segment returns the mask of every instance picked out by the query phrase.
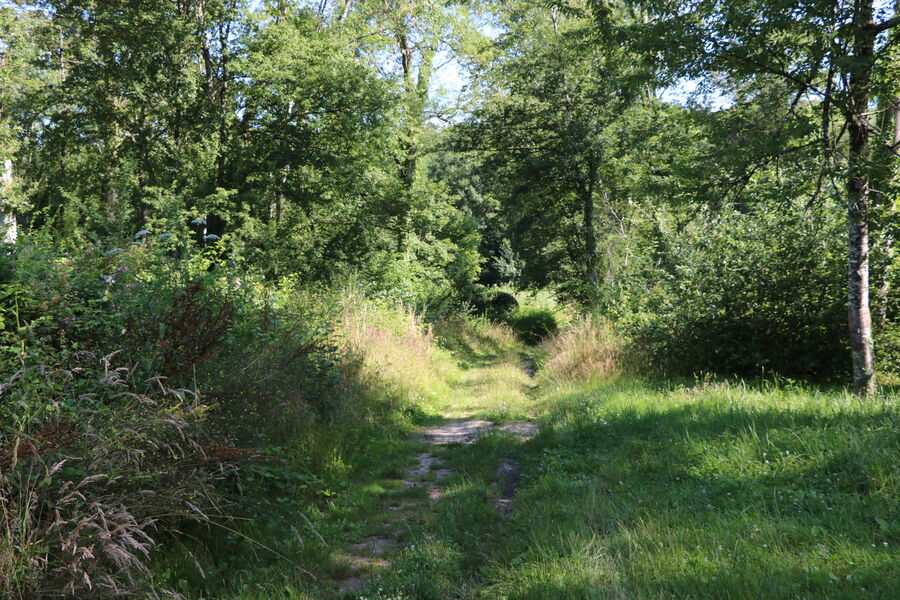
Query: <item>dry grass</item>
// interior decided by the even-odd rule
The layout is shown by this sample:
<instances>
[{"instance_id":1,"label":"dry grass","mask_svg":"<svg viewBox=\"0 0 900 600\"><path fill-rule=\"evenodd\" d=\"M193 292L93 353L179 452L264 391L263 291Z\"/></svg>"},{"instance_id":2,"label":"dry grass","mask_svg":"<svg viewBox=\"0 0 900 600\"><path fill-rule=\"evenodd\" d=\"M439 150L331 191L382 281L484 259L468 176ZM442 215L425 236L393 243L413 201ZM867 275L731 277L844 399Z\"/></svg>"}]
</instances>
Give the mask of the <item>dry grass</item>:
<instances>
[{"instance_id":1,"label":"dry grass","mask_svg":"<svg viewBox=\"0 0 900 600\"><path fill-rule=\"evenodd\" d=\"M217 457L207 453L200 427L207 409L194 391L166 387L162 376L136 382L131 369L110 366L112 355L100 359L86 352L72 358L67 369L52 370L42 366L21 370L0 386L1 400L16 409L15 414L0 412L0 597L14 599L53 597L96 598L157 597L149 565L156 543L150 534L192 521L208 523L207 514L216 514L219 504L212 484L233 472ZM64 406L71 398L79 399L72 409Z\"/></svg>"},{"instance_id":2,"label":"dry grass","mask_svg":"<svg viewBox=\"0 0 900 600\"><path fill-rule=\"evenodd\" d=\"M542 370L544 377L554 381L587 381L615 376L621 373L622 353L622 341L609 321L589 317L585 317L575 322L563 332L541 344L547 355Z\"/></svg>"},{"instance_id":3,"label":"dry grass","mask_svg":"<svg viewBox=\"0 0 900 600\"><path fill-rule=\"evenodd\" d=\"M348 297L344 302L341 337L353 355L363 362L362 374L369 389L385 389L388 397L411 403L436 416L456 418L478 416L501 420L508 418L524 418L532 402L529 393L532 383L521 367L520 356L525 349L508 326L473 317L460 317L429 324L413 311L399 305L387 306Z\"/></svg>"},{"instance_id":4,"label":"dry grass","mask_svg":"<svg viewBox=\"0 0 900 600\"><path fill-rule=\"evenodd\" d=\"M395 397L418 403L449 392L451 384L458 376L458 369L450 356L438 348L432 327L413 311L401 306L387 307L351 298L345 298L341 334L350 351L363 361L363 374L373 386L387 387Z\"/></svg>"},{"instance_id":5,"label":"dry grass","mask_svg":"<svg viewBox=\"0 0 900 600\"><path fill-rule=\"evenodd\" d=\"M467 359L485 356L495 357L498 353L516 352L521 345L513 329L505 323L499 323L483 317L458 316L451 318L444 319L436 323L434 329L441 345L460 354L462 359Z\"/></svg>"}]
</instances>

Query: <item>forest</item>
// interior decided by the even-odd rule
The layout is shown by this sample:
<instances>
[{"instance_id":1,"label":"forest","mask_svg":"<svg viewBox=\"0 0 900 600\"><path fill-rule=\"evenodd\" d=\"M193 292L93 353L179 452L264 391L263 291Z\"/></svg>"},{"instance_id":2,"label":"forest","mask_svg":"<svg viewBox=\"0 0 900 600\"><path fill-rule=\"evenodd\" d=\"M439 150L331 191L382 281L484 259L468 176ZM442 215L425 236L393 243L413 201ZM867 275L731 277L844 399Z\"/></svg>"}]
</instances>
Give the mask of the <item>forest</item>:
<instances>
[{"instance_id":1,"label":"forest","mask_svg":"<svg viewBox=\"0 0 900 600\"><path fill-rule=\"evenodd\" d=\"M0 599L364 600L894 599L900 579L900 1L887 0L0 0Z\"/></svg>"}]
</instances>

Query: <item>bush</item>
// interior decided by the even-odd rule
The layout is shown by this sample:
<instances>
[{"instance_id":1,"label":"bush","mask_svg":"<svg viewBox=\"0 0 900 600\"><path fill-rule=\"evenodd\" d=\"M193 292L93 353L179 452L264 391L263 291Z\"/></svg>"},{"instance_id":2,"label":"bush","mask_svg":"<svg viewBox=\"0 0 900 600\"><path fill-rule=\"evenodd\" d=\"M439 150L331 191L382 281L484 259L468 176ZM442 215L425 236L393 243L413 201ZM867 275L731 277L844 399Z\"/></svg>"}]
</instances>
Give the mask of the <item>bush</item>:
<instances>
[{"instance_id":1,"label":"bush","mask_svg":"<svg viewBox=\"0 0 900 600\"><path fill-rule=\"evenodd\" d=\"M497 291L490 300L490 317L496 319L501 319L505 317L512 311L520 305L515 296L507 292Z\"/></svg>"},{"instance_id":2,"label":"bush","mask_svg":"<svg viewBox=\"0 0 900 600\"><path fill-rule=\"evenodd\" d=\"M342 347L337 330L341 319L336 297L318 297L292 288L273 293L262 307L244 304L217 355L196 369L206 396L215 400L217 426L229 431L245 445L264 445L287 446L308 435L310 431L325 420L345 417L359 395L352 379L359 367L359 360Z\"/></svg>"},{"instance_id":3,"label":"bush","mask_svg":"<svg viewBox=\"0 0 900 600\"><path fill-rule=\"evenodd\" d=\"M536 344L548 337L558 332L558 323L555 315L551 310L542 308L520 308L507 317L507 322L525 343Z\"/></svg>"},{"instance_id":4,"label":"bush","mask_svg":"<svg viewBox=\"0 0 900 600\"><path fill-rule=\"evenodd\" d=\"M177 291L170 305L159 318L160 347L162 351L162 367L165 373L187 372L192 367L209 359L218 351L234 322L234 307L231 300L213 288L205 285L201 279L189 283Z\"/></svg>"},{"instance_id":5,"label":"bush","mask_svg":"<svg viewBox=\"0 0 900 600\"><path fill-rule=\"evenodd\" d=\"M900 323L887 322L875 331L875 354L877 370L879 374L895 376L900 376Z\"/></svg>"},{"instance_id":6,"label":"bush","mask_svg":"<svg viewBox=\"0 0 900 600\"><path fill-rule=\"evenodd\" d=\"M820 207L805 213L804 207L784 207L775 211L763 204L724 209L709 215L700 215L662 244L654 266L644 265L645 271L625 280L627 284L607 309L619 317L619 325L642 350L650 355L656 372L670 376L706 372L752 378L772 371L791 378L825 381L846 379L851 367L846 328L846 268L840 241L844 226L838 215Z\"/></svg>"}]
</instances>

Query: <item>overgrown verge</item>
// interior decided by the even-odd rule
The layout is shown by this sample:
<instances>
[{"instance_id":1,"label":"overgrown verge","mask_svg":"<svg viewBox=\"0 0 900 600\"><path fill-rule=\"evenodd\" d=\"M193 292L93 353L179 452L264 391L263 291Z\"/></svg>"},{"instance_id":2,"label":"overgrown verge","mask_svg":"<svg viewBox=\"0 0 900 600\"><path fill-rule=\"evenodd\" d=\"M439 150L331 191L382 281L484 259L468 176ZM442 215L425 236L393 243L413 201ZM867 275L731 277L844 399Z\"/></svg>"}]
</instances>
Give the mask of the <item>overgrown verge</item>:
<instances>
[{"instance_id":1,"label":"overgrown verge","mask_svg":"<svg viewBox=\"0 0 900 600\"><path fill-rule=\"evenodd\" d=\"M216 483L230 476L234 468L203 430L203 424L208 408L193 390L170 388L162 377L137 381L131 368L117 367L113 357L99 357L86 351L72 355L64 367L35 366L18 370L0 388L0 528L0 593L7 598L26 598L61 595L80 597L131 595L140 592L154 596L159 592L147 563L158 536L189 522L201 522L220 511Z\"/></svg>"},{"instance_id":2,"label":"overgrown verge","mask_svg":"<svg viewBox=\"0 0 900 600\"><path fill-rule=\"evenodd\" d=\"M546 357L543 363L541 373L546 379L559 383L568 382L581 382L610 378L623 373L625 358L625 342L623 336L617 332L611 322L596 317L586 316L575 321L563 332L546 340L542 345Z\"/></svg>"},{"instance_id":3,"label":"overgrown verge","mask_svg":"<svg viewBox=\"0 0 900 600\"><path fill-rule=\"evenodd\" d=\"M448 351L439 346L433 327L402 305L367 300L355 293L307 292L290 279L267 285L221 263L212 270L207 250L179 255L160 242L145 240L124 249L95 246L67 255L36 238L7 259L2 290L4 383L0 443L0 490L4 536L0 545L0 582L9 597L114 597L137 593L191 597L226 596L250 589L265 593L314 589L336 569L329 545L345 535L341 523L325 516L352 483L401 467L407 429L426 420L464 374ZM466 344L475 352L495 352L516 345L510 330L479 319L462 318L439 323L446 344Z\"/></svg>"},{"instance_id":4,"label":"overgrown verge","mask_svg":"<svg viewBox=\"0 0 900 600\"><path fill-rule=\"evenodd\" d=\"M220 442L205 425L210 407L187 378L165 377L166 370L176 375L176 364L189 366L212 356L232 323L232 302L221 290L197 280L189 284L142 247L129 251L91 247L76 256L58 253L37 239L14 255L5 256L5 280L0 291L3 331L0 349L4 382L0 388L0 503L3 536L0 540L0 592L11 598L72 596L88 598L160 593L164 588L155 583L149 559L161 536L190 522L207 521L222 508L217 484L231 475L235 456L218 452Z\"/></svg>"}]
</instances>

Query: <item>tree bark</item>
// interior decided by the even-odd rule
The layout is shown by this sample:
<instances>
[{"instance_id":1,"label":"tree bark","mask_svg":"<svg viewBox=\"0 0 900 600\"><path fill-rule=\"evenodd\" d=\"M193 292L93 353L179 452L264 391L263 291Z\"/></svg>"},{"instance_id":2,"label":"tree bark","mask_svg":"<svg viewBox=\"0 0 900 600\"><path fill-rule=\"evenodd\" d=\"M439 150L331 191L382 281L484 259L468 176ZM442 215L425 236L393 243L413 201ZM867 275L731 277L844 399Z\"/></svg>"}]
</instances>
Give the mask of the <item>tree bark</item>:
<instances>
[{"instance_id":1,"label":"tree bark","mask_svg":"<svg viewBox=\"0 0 900 600\"><path fill-rule=\"evenodd\" d=\"M848 321L853 370L853 390L857 395L866 396L874 394L876 381L872 336L872 327L869 298L869 241L868 220L869 198L869 142L870 126L867 114L870 97L871 73L876 35L873 29L873 0L858 0L854 16L854 57L859 65L850 72L848 124L849 144L849 174L847 184L849 251L848 292Z\"/></svg>"},{"instance_id":2,"label":"tree bark","mask_svg":"<svg viewBox=\"0 0 900 600\"><path fill-rule=\"evenodd\" d=\"M588 161L587 180L582 197L582 205L585 246L585 256L586 278L589 289L591 305L597 305L599 290L598 260L597 253L597 240L594 211L594 193L597 181L597 167L595 159L592 155Z\"/></svg>"},{"instance_id":3,"label":"tree bark","mask_svg":"<svg viewBox=\"0 0 900 600\"><path fill-rule=\"evenodd\" d=\"M0 210L0 240L4 243L15 243L17 238L18 231L15 213L9 213L4 210ZM0 172L0 191L5 195L12 188L13 180L13 169L12 160L8 158L3 160L2 165L2 172Z\"/></svg>"},{"instance_id":4,"label":"tree bark","mask_svg":"<svg viewBox=\"0 0 900 600\"><path fill-rule=\"evenodd\" d=\"M344 4L342 12L338 20L339 23L343 23L349 15L353 2L353 0L346 0Z\"/></svg>"},{"instance_id":5,"label":"tree bark","mask_svg":"<svg viewBox=\"0 0 900 600\"><path fill-rule=\"evenodd\" d=\"M407 190L412 190L415 182L415 175L417 166L419 114L415 114L418 105L417 86L415 79L413 60L413 48L406 33L398 33L396 37L403 73L407 110L405 127L403 127L403 136L402 145L404 154L401 158L400 172L401 178Z\"/></svg>"},{"instance_id":6,"label":"tree bark","mask_svg":"<svg viewBox=\"0 0 900 600\"><path fill-rule=\"evenodd\" d=\"M894 121L894 131L892 147L896 151L900 150L900 96L894 98L894 107L893 111Z\"/></svg>"}]
</instances>

